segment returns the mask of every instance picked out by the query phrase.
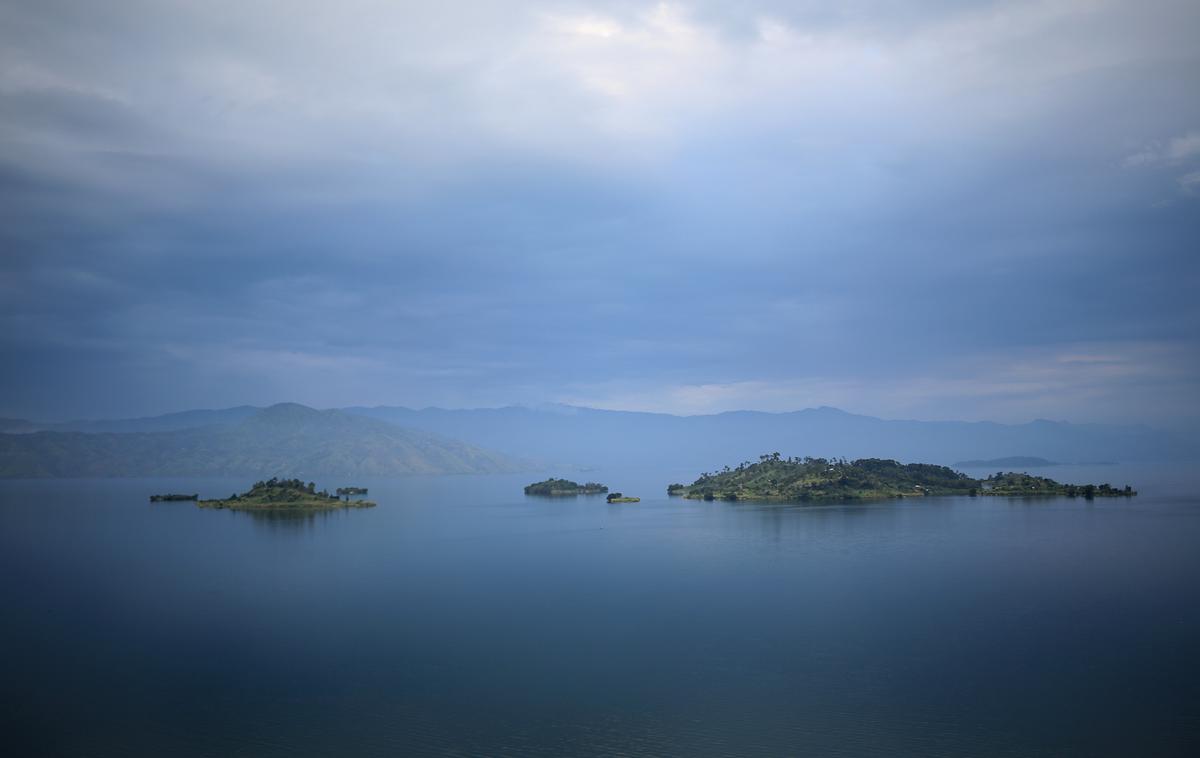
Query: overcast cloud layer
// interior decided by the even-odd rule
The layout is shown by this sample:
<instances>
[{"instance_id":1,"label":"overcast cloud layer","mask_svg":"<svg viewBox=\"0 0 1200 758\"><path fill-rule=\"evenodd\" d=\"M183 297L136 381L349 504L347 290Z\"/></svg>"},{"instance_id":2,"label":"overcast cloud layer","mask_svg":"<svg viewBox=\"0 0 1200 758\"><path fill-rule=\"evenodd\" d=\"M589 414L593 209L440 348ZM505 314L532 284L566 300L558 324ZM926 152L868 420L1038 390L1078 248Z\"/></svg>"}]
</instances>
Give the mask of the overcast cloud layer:
<instances>
[{"instance_id":1,"label":"overcast cloud layer","mask_svg":"<svg viewBox=\"0 0 1200 758\"><path fill-rule=\"evenodd\" d=\"M129 415L290 399L318 406L386 404L468 406L555 402L691 413L738 408L779 410L826 404L887 417L1195 423L1200 410L1200 3L1151 1L739 3L525 2L12 2L0 1L0 415L46 418Z\"/></svg>"}]
</instances>

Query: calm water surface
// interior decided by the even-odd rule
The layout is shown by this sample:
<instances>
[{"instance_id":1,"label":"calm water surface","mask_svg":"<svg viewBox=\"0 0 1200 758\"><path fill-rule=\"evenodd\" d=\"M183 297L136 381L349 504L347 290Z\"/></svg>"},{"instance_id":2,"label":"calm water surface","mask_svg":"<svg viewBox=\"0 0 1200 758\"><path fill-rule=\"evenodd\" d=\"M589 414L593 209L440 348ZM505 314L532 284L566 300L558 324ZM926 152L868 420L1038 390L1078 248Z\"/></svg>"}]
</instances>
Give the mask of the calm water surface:
<instances>
[{"instance_id":1,"label":"calm water surface","mask_svg":"<svg viewBox=\"0 0 1200 758\"><path fill-rule=\"evenodd\" d=\"M1055 478L1133 483L1144 494L1130 501L948 499L821 508L676 501L662 496L666 482L689 480L695 472L602 472L593 475L644 502L609 506L600 498L550 501L523 497L520 487L535 477L456 477L369 481L378 508L280 520L197 508L191 503L148 504L151 491L188 491L216 497L247 488L248 480L0 481L0 725L13 755L130 756L463 755L1200 756L1200 503L1197 477L1183 468L1054 469Z\"/></svg>"}]
</instances>

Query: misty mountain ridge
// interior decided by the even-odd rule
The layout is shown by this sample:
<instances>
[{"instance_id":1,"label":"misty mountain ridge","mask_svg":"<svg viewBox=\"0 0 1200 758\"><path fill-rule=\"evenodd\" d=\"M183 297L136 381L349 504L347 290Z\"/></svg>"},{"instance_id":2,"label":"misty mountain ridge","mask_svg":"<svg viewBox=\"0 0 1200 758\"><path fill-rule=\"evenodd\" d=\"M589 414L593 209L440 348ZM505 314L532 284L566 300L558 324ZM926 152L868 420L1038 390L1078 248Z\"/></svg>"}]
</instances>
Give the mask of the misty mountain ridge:
<instances>
[{"instance_id":1,"label":"misty mountain ridge","mask_svg":"<svg viewBox=\"0 0 1200 758\"><path fill-rule=\"evenodd\" d=\"M562 468L665 465L702 469L776 450L788 455L813 455L854 458L871 457L946 464L976 460L1037 458L1062 462L1183 460L1196 456L1195 442L1167 432L1136 425L1077 424L1041 419L1018 425L988 422L885 420L825 406L783 413L744 410L693 416L607 410L557 404L452 410L433 407L418 409L396 406L351 407L323 412L290 402L263 408L248 406L213 410L193 410L153 417L47 424L8 420L14 431L37 429L58 434L82 433L87 439L69 438L93 475L104 475L105 460L94 435L118 434L117 446L134 444L122 435L171 433L167 450L195 450L199 461L159 461L152 470L221 472L219 465L251 467L254 473L289 475L291 467L335 466L340 470L386 473L479 473L520 467L513 459L544 461ZM64 461L71 456L43 440L44 454L63 460L50 470L74 469ZM115 449L111 463L120 471L142 470L122 460ZM36 445L30 441L22 455L31 455ZM24 469L40 463L27 457Z\"/></svg>"},{"instance_id":2,"label":"misty mountain ridge","mask_svg":"<svg viewBox=\"0 0 1200 758\"><path fill-rule=\"evenodd\" d=\"M223 423L244 413L241 409L170 414L174 423L184 419L201 425L163 431L84 432L74 431L39 431L21 434L0 434L0 477L202 476L233 475L313 477L318 475L383 476L418 474L475 474L525 470L529 465L513 458L422 430L406 429L385 421L335 410L319 411L291 402L258 409L239 421ZM128 426L163 424L162 417L114 422Z\"/></svg>"},{"instance_id":3,"label":"misty mountain ridge","mask_svg":"<svg viewBox=\"0 0 1200 758\"><path fill-rule=\"evenodd\" d=\"M1005 457L983 460L967 460L955 462L952 467L959 469L966 468L983 468L1008 470L1060 466L1059 462L1033 456L1009 456Z\"/></svg>"},{"instance_id":4,"label":"misty mountain ridge","mask_svg":"<svg viewBox=\"0 0 1200 758\"><path fill-rule=\"evenodd\" d=\"M266 409L260 407L244 405L222 409L195 409L152 416L111 419L81 419L62 422L38 422L21 419L0 419L0 433L25 433L37 431L100 433L112 433L174 431L218 424L235 424Z\"/></svg>"},{"instance_id":5,"label":"misty mountain ridge","mask_svg":"<svg viewBox=\"0 0 1200 758\"><path fill-rule=\"evenodd\" d=\"M545 410L514 406L491 409L456 410L378 406L345 408L347 412L371 416L526 457L599 466L651 464L705 468L753 458L765 452L847 458L882 457L906 461L948 464L959 460L1026 456L1066 462L1101 460L1138 461L1179 460L1196 456L1195 442L1171 433L1135 425L1076 424L1042 419L1017 425L986 422L887 420L851 413L827 406L782 413L738 411L692 416L582 408Z\"/></svg>"}]
</instances>

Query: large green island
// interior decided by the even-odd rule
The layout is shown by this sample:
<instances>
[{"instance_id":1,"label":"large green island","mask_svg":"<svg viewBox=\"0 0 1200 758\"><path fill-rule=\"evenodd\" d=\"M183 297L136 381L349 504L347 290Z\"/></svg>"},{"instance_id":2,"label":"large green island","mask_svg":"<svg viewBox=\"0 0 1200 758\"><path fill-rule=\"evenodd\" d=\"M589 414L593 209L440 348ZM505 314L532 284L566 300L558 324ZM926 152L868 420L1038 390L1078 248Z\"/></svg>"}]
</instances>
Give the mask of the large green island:
<instances>
[{"instance_id":1,"label":"large green island","mask_svg":"<svg viewBox=\"0 0 1200 758\"><path fill-rule=\"evenodd\" d=\"M667 494L698 500L741 500L791 502L880 499L948 495L1027 497L1060 496L1092 498L1099 497L1128 497L1138 494L1128 486L1121 489L1106 484L1086 485L1062 484L1051 479L1022 473L998 473L983 479L976 479L944 466L917 463L904 464L884 459L866 459L782 458L778 452L721 471L703 474L691 485L671 484Z\"/></svg>"},{"instance_id":2,"label":"large green island","mask_svg":"<svg viewBox=\"0 0 1200 758\"><path fill-rule=\"evenodd\" d=\"M531 484L524 488L524 494L529 495L556 497L564 497L593 494L603 494L608 492L608 486L593 482L581 484L569 480L552 478L544 481Z\"/></svg>"},{"instance_id":3,"label":"large green island","mask_svg":"<svg viewBox=\"0 0 1200 758\"><path fill-rule=\"evenodd\" d=\"M377 505L373 501L352 499L351 494L367 491L360 488L344 488L338 491L344 494L344 498L326 491L316 491L314 482L305 483L298 479L273 479L256 482L247 493L233 494L230 498L198 501L199 507L238 510L326 510L342 508L369 508Z\"/></svg>"}]
</instances>

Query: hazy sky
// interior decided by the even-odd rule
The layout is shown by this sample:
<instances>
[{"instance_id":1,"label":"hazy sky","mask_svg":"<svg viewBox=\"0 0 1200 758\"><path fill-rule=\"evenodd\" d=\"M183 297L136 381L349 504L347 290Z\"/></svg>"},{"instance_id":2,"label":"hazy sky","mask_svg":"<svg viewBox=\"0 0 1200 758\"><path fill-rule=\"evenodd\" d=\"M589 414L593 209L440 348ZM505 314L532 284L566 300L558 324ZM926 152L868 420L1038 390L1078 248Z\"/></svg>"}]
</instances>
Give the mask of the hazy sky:
<instances>
[{"instance_id":1,"label":"hazy sky","mask_svg":"<svg viewBox=\"0 0 1200 758\"><path fill-rule=\"evenodd\" d=\"M782 410L825 404L885 417L1200 422L1200 2L1188 1L908 2L342 2L0 0L0 415L48 418L127 415L285 400L324 406L367 404L474 406L551 402L690 413L739 408Z\"/></svg>"}]
</instances>

